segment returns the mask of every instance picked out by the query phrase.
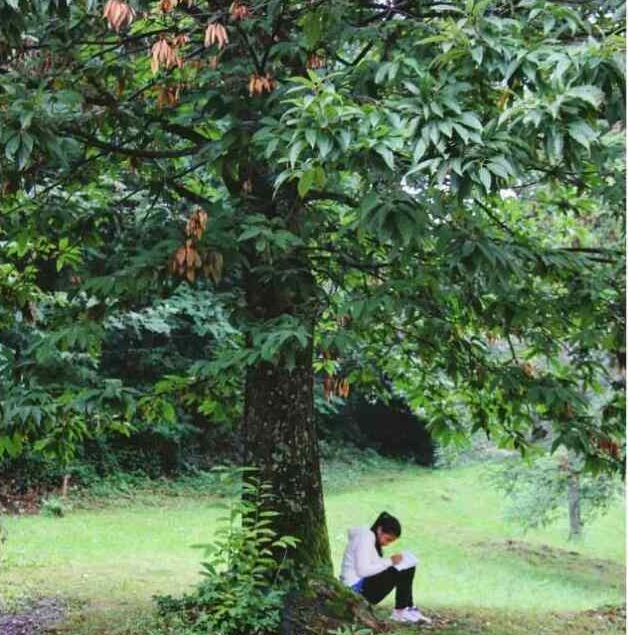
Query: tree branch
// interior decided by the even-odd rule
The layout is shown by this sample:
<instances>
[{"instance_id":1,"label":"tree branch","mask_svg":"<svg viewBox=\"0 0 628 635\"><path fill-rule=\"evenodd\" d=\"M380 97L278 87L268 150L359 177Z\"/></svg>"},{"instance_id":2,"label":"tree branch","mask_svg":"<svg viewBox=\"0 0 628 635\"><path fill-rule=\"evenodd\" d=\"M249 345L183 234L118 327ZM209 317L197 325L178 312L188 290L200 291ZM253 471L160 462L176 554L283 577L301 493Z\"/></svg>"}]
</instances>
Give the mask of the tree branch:
<instances>
[{"instance_id":1,"label":"tree branch","mask_svg":"<svg viewBox=\"0 0 628 635\"><path fill-rule=\"evenodd\" d=\"M93 146L114 154L120 154L132 157L150 159L175 158L179 158L196 154L201 150L201 145L196 145L181 149L175 150L151 150L132 148L128 148L104 142L75 128L70 131L76 137Z\"/></svg>"},{"instance_id":2,"label":"tree branch","mask_svg":"<svg viewBox=\"0 0 628 635\"><path fill-rule=\"evenodd\" d=\"M350 207L358 207L360 204L347 195L340 193L325 191L310 191L305 198L305 202L320 200L326 200L339 202Z\"/></svg>"},{"instance_id":3,"label":"tree branch","mask_svg":"<svg viewBox=\"0 0 628 635\"><path fill-rule=\"evenodd\" d=\"M208 199L190 190L182 185L177 183L173 181L168 182L169 187L182 197L202 207L208 207L212 205L212 202Z\"/></svg>"}]
</instances>

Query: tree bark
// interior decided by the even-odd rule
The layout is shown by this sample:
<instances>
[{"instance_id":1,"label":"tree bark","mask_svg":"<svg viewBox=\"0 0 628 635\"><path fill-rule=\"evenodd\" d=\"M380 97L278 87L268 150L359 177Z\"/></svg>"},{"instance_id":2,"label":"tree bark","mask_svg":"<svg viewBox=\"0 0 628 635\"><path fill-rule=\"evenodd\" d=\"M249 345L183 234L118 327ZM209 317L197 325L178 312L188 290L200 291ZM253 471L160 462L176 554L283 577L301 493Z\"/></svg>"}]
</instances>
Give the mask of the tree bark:
<instances>
[{"instance_id":1,"label":"tree bark","mask_svg":"<svg viewBox=\"0 0 628 635\"><path fill-rule=\"evenodd\" d=\"M568 478L569 519L570 525L570 529L569 540L576 540L581 537L582 531L582 526L580 502L580 490L579 473L575 471L571 471Z\"/></svg>"},{"instance_id":2,"label":"tree bark","mask_svg":"<svg viewBox=\"0 0 628 635\"><path fill-rule=\"evenodd\" d=\"M61 495L63 499L67 498L70 479L71 478L69 474L65 474L63 478L62 482Z\"/></svg>"},{"instance_id":3,"label":"tree bark","mask_svg":"<svg viewBox=\"0 0 628 635\"><path fill-rule=\"evenodd\" d=\"M297 318L310 334L304 348L293 340L270 361L261 361L248 368L245 385L244 438L244 465L258 468L257 476L272 486L275 499L272 505L279 514L274 520L274 529L281 535L293 536L299 540L297 547L288 554L291 562L308 570L333 573L325 514L318 444L314 420L313 336L314 332L316 288L307 263L294 258L283 262L275 262L271 274L259 257L251 256L246 285L246 293L249 318L252 323L258 322L265 330L267 321L286 316Z\"/></svg>"},{"instance_id":4,"label":"tree bark","mask_svg":"<svg viewBox=\"0 0 628 635\"><path fill-rule=\"evenodd\" d=\"M275 498L274 509L280 513L276 520L274 529L281 535L295 536L300 541L296 550L290 554L291 560L311 570L331 571L331 560L324 506L318 447L313 417L313 383L312 346L311 341L305 350L296 352L295 368L290 372L284 364L259 363L249 369L246 377L244 431L246 464L258 468L258 477L272 485Z\"/></svg>"}]
</instances>

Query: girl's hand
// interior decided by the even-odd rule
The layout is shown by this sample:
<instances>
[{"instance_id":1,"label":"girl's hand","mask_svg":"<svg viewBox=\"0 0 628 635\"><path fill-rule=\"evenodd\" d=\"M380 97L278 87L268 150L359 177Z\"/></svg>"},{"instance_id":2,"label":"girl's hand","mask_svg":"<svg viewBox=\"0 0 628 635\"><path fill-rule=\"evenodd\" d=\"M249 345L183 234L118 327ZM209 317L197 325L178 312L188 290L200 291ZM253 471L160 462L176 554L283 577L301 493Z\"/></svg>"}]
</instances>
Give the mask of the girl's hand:
<instances>
[{"instance_id":1,"label":"girl's hand","mask_svg":"<svg viewBox=\"0 0 628 635\"><path fill-rule=\"evenodd\" d=\"M403 558L403 555L401 554L396 554L391 556L391 560L393 564L394 565L398 565L396 564L400 563Z\"/></svg>"}]
</instances>

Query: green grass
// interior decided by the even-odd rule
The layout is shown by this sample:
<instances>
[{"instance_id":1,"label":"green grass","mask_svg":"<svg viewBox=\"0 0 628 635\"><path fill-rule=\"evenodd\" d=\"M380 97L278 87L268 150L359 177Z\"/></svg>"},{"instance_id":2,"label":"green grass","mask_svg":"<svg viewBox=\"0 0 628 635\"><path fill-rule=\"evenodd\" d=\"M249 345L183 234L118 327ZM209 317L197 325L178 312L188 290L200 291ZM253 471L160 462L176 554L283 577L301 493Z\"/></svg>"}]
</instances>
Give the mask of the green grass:
<instances>
[{"instance_id":1,"label":"green grass","mask_svg":"<svg viewBox=\"0 0 628 635\"><path fill-rule=\"evenodd\" d=\"M499 495L486 487L480 467L473 466L449 471L404 470L394 476L377 476L369 487L364 485L330 496L327 500L334 561L341 557L348 525L373 519L383 508L402 520L403 536L394 550L408 548L419 556L421 565L416 584L417 602L431 606L485 607L545 610L582 610L606 603L623 601L625 544L624 506L619 501L611 513L586 528L584 539L575 545L566 541L568 529L565 523L523 536L516 528L505 524L502 517L502 502ZM578 551L579 557L568 560L551 551L546 551L551 557L544 559L534 552L502 548L507 539L525 541L535 547L546 545L555 548Z\"/></svg>"},{"instance_id":2,"label":"green grass","mask_svg":"<svg viewBox=\"0 0 628 635\"><path fill-rule=\"evenodd\" d=\"M380 469L344 474L338 485L329 487L326 499L329 530L336 571L343 552L348 526L370 523L382 509L400 517L404 534L392 550L410 549L419 556L420 566L415 585L416 601L422 608L457 617L457 626L441 633L464 635L477 632L508 635L520 633L574 633L616 632L591 630L585 617L579 618L565 631L565 614L625 601L625 513L623 501L618 501L609 514L586 527L584 539L575 545L566 541L567 527L564 523L525 535L503 522L501 497L485 485L479 465L435 472L417 468ZM198 580L200 552L189 545L210 541L215 522L222 512L210 497L152 497L142 499L142 503L124 500L124 506L90 510L76 509L61 519L38 516L11 518L6 521L9 536L0 561L2 581L0 593L7 597L23 593L57 593L86 603L87 622L75 621L74 632L100 632L105 623L112 633L111 616L120 624L134 620L149 607L152 594L181 593ZM326 478L333 483L333 473Z\"/></svg>"}]
</instances>

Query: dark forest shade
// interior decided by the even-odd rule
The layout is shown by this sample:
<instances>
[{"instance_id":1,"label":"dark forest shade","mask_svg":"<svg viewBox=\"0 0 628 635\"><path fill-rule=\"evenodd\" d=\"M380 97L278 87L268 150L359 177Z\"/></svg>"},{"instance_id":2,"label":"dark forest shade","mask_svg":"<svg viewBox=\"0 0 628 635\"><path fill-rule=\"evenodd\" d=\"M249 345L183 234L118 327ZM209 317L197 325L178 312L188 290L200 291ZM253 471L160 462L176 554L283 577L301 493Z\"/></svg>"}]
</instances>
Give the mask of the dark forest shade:
<instances>
[{"instance_id":1,"label":"dark forest shade","mask_svg":"<svg viewBox=\"0 0 628 635\"><path fill-rule=\"evenodd\" d=\"M362 447L371 447L383 454L413 460L421 465L432 466L434 461L434 443L424 421L412 413L402 398L395 398L388 404L378 401L373 403L358 392L354 392L343 409L338 414L321 419L321 435L356 444Z\"/></svg>"}]
</instances>

